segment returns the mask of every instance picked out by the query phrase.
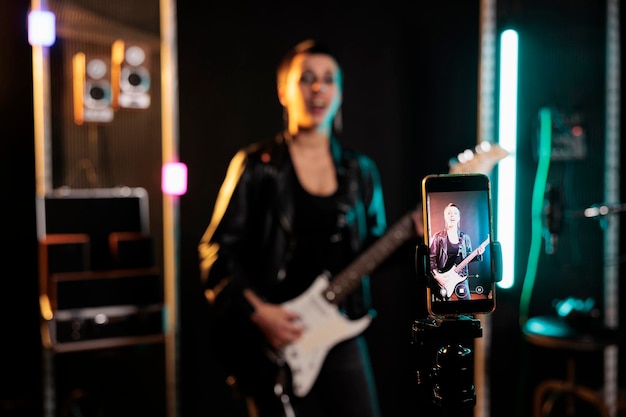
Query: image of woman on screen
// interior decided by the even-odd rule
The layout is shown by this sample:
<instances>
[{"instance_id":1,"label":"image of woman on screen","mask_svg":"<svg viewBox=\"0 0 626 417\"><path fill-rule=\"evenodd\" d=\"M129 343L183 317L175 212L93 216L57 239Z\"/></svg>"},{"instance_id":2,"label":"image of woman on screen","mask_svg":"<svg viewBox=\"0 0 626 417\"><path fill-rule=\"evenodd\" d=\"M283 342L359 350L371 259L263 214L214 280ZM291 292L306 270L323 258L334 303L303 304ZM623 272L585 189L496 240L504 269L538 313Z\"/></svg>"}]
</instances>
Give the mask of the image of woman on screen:
<instances>
[{"instance_id":1,"label":"image of woman on screen","mask_svg":"<svg viewBox=\"0 0 626 417\"><path fill-rule=\"evenodd\" d=\"M443 213L445 225L443 229L435 233L432 237L429 249L430 272L434 278L432 292L435 298L443 300L471 300L470 287L468 282L469 262L483 261L484 246L479 246L473 254L471 236L460 229L461 211L453 202L445 206Z\"/></svg>"}]
</instances>

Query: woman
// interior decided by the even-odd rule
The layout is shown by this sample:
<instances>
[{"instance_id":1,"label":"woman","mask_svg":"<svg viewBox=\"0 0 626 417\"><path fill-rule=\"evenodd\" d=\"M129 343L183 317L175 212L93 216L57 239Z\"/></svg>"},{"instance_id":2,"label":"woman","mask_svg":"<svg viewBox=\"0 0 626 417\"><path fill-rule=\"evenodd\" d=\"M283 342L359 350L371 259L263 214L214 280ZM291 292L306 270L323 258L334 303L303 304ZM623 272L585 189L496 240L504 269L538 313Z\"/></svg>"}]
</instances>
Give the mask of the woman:
<instances>
[{"instance_id":1,"label":"woman","mask_svg":"<svg viewBox=\"0 0 626 417\"><path fill-rule=\"evenodd\" d=\"M342 101L342 71L336 58L328 49L311 40L298 43L284 58L277 69L277 94L284 109L286 129L270 141L255 143L239 151L232 160L216 202L212 219L199 245L201 268L206 297L212 309L212 339L220 357L233 359L225 363L231 384L239 390L246 399L250 416L343 416L373 417L378 415L375 387L364 339L360 334L343 337L323 356L319 373L314 370L305 374L313 380L312 387L299 395L292 393L294 373L302 370L285 363L284 350L294 346L311 330L303 311L283 305L305 293L325 270L331 277L339 272L370 244L386 231L386 215L378 169L373 161L362 153L341 147L334 127ZM352 320L366 315L371 308L365 276L359 284L340 304L341 311Z\"/></svg>"},{"instance_id":2,"label":"woman","mask_svg":"<svg viewBox=\"0 0 626 417\"><path fill-rule=\"evenodd\" d=\"M467 265L458 271L451 270L472 252L472 245L470 235L460 230L461 213L458 207L453 203L449 203L444 209L444 229L433 235L430 246L430 269L438 288L434 288L433 295L444 300L456 299L463 300L471 300L470 288L467 278L469 269ZM470 262L481 261L484 248L480 245L477 249L477 256Z\"/></svg>"}]
</instances>

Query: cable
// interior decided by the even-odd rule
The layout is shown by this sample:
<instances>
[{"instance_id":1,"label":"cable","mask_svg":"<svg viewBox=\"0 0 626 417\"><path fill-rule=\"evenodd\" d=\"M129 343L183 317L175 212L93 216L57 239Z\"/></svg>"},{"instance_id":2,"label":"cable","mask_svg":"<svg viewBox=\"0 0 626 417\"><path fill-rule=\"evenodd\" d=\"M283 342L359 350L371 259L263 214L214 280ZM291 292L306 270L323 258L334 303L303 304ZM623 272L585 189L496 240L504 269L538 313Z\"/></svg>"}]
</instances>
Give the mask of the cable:
<instances>
[{"instance_id":1,"label":"cable","mask_svg":"<svg viewBox=\"0 0 626 417\"><path fill-rule=\"evenodd\" d=\"M538 158L538 162L531 204L531 243L526 270L521 292L519 310L519 321L522 329L528 319L530 302L536 276L539 257L541 250L541 244L543 233L542 214L544 197L549 169L551 154L552 119L550 108L542 108L539 112L540 124ZM517 394L517 400L518 406L525 403L524 393L526 389L529 369L527 345L522 344L522 362ZM516 407L517 411L516 416L520 417L521 407Z\"/></svg>"},{"instance_id":2,"label":"cable","mask_svg":"<svg viewBox=\"0 0 626 417\"><path fill-rule=\"evenodd\" d=\"M526 273L524 278L520 300L519 315L520 325L523 326L528 318L531 296L536 276L537 269L543 233L542 216L544 198L550 164L551 152L552 119L550 108L542 108L539 113L540 121L539 143L538 156L538 162L533 191L531 206L531 244L529 252Z\"/></svg>"}]
</instances>

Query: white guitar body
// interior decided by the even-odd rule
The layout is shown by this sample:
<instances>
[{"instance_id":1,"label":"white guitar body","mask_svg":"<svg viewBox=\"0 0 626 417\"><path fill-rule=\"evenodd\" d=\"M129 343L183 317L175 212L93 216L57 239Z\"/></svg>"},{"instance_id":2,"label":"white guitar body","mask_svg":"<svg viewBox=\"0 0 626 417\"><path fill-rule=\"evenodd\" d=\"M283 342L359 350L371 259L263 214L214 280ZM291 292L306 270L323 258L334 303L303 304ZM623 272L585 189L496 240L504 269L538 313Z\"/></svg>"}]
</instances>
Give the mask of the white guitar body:
<instances>
[{"instance_id":1,"label":"white guitar body","mask_svg":"<svg viewBox=\"0 0 626 417\"><path fill-rule=\"evenodd\" d=\"M457 265L444 272L433 270L432 273L437 282L440 287L440 292L443 297L451 297L457 284L468 278L458 275L464 269L466 265L479 255L479 249L482 250L489 244L489 236L484 241Z\"/></svg>"},{"instance_id":2,"label":"white guitar body","mask_svg":"<svg viewBox=\"0 0 626 417\"><path fill-rule=\"evenodd\" d=\"M296 396L303 397L310 391L318 375L329 350L338 343L359 334L365 330L371 322L372 318L368 315L356 320L350 320L341 313L335 304L330 302L323 296L323 291L329 286L329 279L324 275L320 275L308 289L301 295L281 305L286 308L299 314L305 330L302 336L296 341L283 349L282 354L291 371L293 379L293 391Z\"/></svg>"},{"instance_id":3,"label":"white guitar body","mask_svg":"<svg viewBox=\"0 0 626 417\"><path fill-rule=\"evenodd\" d=\"M447 271L443 272L433 271L433 274L437 282L441 288L440 291L442 297L451 297L454 292L456 285L468 278L461 276L455 272L455 266Z\"/></svg>"}]
</instances>

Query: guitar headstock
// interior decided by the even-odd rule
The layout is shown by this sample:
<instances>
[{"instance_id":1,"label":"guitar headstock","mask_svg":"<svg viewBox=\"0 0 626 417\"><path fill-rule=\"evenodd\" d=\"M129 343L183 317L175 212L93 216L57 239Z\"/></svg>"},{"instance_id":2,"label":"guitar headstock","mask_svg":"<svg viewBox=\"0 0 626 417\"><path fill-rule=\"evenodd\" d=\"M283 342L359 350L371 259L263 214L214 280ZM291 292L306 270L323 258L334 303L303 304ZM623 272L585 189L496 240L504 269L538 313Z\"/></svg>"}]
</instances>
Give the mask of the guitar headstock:
<instances>
[{"instance_id":1,"label":"guitar headstock","mask_svg":"<svg viewBox=\"0 0 626 417\"><path fill-rule=\"evenodd\" d=\"M487 175L491 172L493 168L499 161L508 156L508 152L497 144L483 141L472 150L468 149L460 154L455 158L451 159L449 166L449 173L453 174L464 173L481 173Z\"/></svg>"}]
</instances>

